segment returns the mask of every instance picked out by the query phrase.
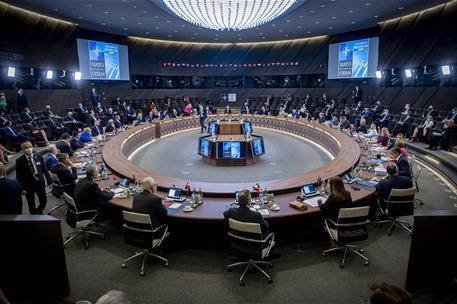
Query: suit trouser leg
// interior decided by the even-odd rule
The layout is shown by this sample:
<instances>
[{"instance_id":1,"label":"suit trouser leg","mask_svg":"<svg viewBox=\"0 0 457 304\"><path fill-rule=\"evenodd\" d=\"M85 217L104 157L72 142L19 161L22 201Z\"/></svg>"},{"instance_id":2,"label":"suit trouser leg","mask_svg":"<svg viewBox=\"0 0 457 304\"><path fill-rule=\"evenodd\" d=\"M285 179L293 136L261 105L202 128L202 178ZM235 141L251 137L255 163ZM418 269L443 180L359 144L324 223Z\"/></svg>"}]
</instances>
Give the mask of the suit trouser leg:
<instances>
[{"instance_id":1,"label":"suit trouser leg","mask_svg":"<svg viewBox=\"0 0 457 304\"><path fill-rule=\"evenodd\" d=\"M47 197L46 192L44 188L39 181L35 185L35 193L37 194L39 201L39 205L36 210L39 214L43 212L46 206L47 202Z\"/></svg>"},{"instance_id":2,"label":"suit trouser leg","mask_svg":"<svg viewBox=\"0 0 457 304\"><path fill-rule=\"evenodd\" d=\"M29 213L32 214L37 214L37 210L35 206L35 194L34 189L29 189L28 188L26 197L29 209Z\"/></svg>"}]
</instances>

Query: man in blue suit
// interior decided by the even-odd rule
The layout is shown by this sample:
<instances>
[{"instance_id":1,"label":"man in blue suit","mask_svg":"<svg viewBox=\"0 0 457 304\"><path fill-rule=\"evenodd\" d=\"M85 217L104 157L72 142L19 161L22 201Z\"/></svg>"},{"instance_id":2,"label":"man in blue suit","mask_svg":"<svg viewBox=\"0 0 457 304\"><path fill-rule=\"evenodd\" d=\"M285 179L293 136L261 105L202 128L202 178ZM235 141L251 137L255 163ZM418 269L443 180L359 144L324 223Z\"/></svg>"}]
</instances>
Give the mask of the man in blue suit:
<instances>
[{"instance_id":1,"label":"man in blue suit","mask_svg":"<svg viewBox=\"0 0 457 304\"><path fill-rule=\"evenodd\" d=\"M13 215L22 214L22 199L21 192L22 192L20 183L16 180L12 179L7 179L4 164L0 162L0 196L2 199L0 205L0 214L8 214Z\"/></svg>"},{"instance_id":2,"label":"man in blue suit","mask_svg":"<svg viewBox=\"0 0 457 304\"><path fill-rule=\"evenodd\" d=\"M52 167L58 164L58 162L57 155L59 151L58 151L57 147L53 145L53 146L50 147L48 155L45 158L45 163L48 170L50 171Z\"/></svg>"},{"instance_id":3,"label":"man in blue suit","mask_svg":"<svg viewBox=\"0 0 457 304\"><path fill-rule=\"evenodd\" d=\"M98 120L97 119L94 123L94 125L91 130L92 135L93 137L98 136L103 134L103 129L100 125L100 121Z\"/></svg>"}]
</instances>

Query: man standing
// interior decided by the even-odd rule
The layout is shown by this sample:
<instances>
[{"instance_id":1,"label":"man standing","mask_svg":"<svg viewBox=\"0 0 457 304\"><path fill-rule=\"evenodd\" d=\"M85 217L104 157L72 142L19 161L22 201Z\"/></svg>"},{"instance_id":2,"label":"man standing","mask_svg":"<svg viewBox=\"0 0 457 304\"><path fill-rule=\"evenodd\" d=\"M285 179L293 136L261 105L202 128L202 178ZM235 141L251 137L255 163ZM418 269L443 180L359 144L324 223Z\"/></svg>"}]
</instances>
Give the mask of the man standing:
<instances>
[{"instance_id":1,"label":"man standing","mask_svg":"<svg viewBox=\"0 0 457 304\"><path fill-rule=\"evenodd\" d=\"M32 143L30 141L26 141L21 144L22 151L25 153L16 160L16 178L21 184L23 192L26 197L28 203L30 214L42 214L47 202L46 190L45 192L46 185L51 185L51 179L42 156L33 151ZM39 206L35 207L35 193L39 199Z\"/></svg>"},{"instance_id":2,"label":"man standing","mask_svg":"<svg viewBox=\"0 0 457 304\"><path fill-rule=\"evenodd\" d=\"M24 94L23 89L19 88L18 90L17 99L17 113L22 113L25 107L26 109L28 106L27 96Z\"/></svg>"},{"instance_id":3,"label":"man standing","mask_svg":"<svg viewBox=\"0 0 457 304\"><path fill-rule=\"evenodd\" d=\"M22 214L22 207L21 186L19 182L13 179L6 179L6 173L4 164L0 161L0 196L2 199L2 203L0 203L0 214L10 214L14 215L18 214Z\"/></svg>"},{"instance_id":4,"label":"man standing","mask_svg":"<svg viewBox=\"0 0 457 304\"><path fill-rule=\"evenodd\" d=\"M163 206L161 198L155 195L155 193L157 190L157 184L152 177L147 177L142 180L143 192L136 194L133 199L132 211L138 213L149 214L151 219L152 224L154 229L157 228L166 223L167 213L167 209Z\"/></svg>"},{"instance_id":5,"label":"man standing","mask_svg":"<svg viewBox=\"0 0 457 304\"><path fill-rule=\"evenodd\" d=\"M226 219L231 218L238 221L252 223L256 223L260 224L263 236L269 234L269 226L268 222L264 219L260 213L255 211L250 210L251 204L251 195L250 191L245 189L240 192L238 196L238 201L239 207L233 207L227 210L223 214Z\"/></svg>"},{"instance_id":6,"label":"man standing","mask_svg":"<svg viewBox=\"0 0 457 304\"><path fill-rule=\"evenodd\" d=\"M97 93L95 88L92 88L90 96L90 101L93 108L95 108L100 101L100 95Z\"/></svg>"},{"instance_id":7,"label":"man standing","mask_svg":"<svg viewBox=\"0 0 457 304\"><path fill-rule=\"evenodd\" d=\"M355 86L354 91L353 89L352 95L354 102L357 103L361 101L362 101L363 93L363 91L358 87L360 86ZM361 110L360 108L359 112Z\"/></svg>"},{"instance_id":8,"label":"man standing","mask_svg":"<svg viewBox=\"0 0 457 304\"><path fill-rule=\"evenodd\" d=\"M204 123L207 117L208 113L206 108L200 103L199 106L199 114L200 120L201 132L202 134L205 130L206 132L206 127Z\"/></svg>"}]
</instances>

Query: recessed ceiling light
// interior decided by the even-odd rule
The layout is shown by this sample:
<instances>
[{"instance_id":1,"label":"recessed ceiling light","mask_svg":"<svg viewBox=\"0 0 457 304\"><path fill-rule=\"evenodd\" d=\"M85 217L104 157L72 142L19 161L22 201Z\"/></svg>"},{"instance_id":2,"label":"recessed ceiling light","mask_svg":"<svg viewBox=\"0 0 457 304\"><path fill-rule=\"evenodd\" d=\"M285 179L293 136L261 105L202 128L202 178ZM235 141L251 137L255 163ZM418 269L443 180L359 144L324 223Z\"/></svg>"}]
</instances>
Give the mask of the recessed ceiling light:
<instances>
[{"instance_id":1,"label":"recessed ceiling light","mask_svg":"<svg viewBox=\"0 0 457 304\"><path fill-rule=\"evenodd\" d=\"M104 11L104 14L109 14L109 12L108 11Z\"/></svg>"},{"instance_id":2,"label":"recessed ceiling light","mask_svg":"<svg viewBox=\"0 0 457 304\"><path fill-rule=\"evenodd\" d=\"M272 27L276 27L276 23L275 25L273 22Z\"/></svg>"},{"instance_id":3,"label":"recessed ceiling light","mask_svg":"<svg viewBox=\"0 0 457 304\"><path fill-rule=\"evenodd\" d=\"M125 31L127 31L129 29L125 27L125 28L122 29Z\"/></svg>"},{"instance_id":4,"label":"recessed ceiling light","mask_svg":"<svg viewBox=\"0 0 457 304\"><path fill-rule=\"evenodd\" d=\"M185 27L185 24L182 24L179 26L184 27Z\"/></svg>"},{"instance_id":5,"label":"recessed ceiling light","mask_svg":"<svg viewBox=\"0 0 457 304\"><path fill-rule=\"evenodd\" d=\"M334 27L329 27L330 30L334 29L332 28Z\"/></svg>"},{"instance_id":6,"label":"recessed ceiling light","mask_svg":"<svg viewBox=\"0 0 457 304\"><path fill-rule=\"evenodd\" d=\"M157 30L160 28L157 26L154 28Z\"/></svg>"},{"instance_id":7,"label":"recessed ceiling light","mask_svg":"<svg viewBox=\"0 0 457 304\"><path fill-rule=\"evenodd\" d=\"M405 7L402 6L398 7L398 10L403 10L404 8Z\"/></svg>"},{"instance_id":8,"label":"recessed ceiling light","mask_svg":"<svg viewBox=\"0 0 457 304\"><path fill-rule=\"evenodd\" d=\"M177 33L178 33L178 30L175 30L172 32Z\"/></svg>"},{"instance_id":9,"label":"recessed ceiling light","mask_svg":"<svg viewBox=\"0 0 457 304\"><path fill-rule=\"evenodd\" d=\"M336 16L332 16L332 19L336 19L337 17Z\"/></svg>"},{"instance_id":10,"label":"recessed ceiling light","mask_svg":"<svg viewBox=\"0 0 457 304\"><path fill-rule=\"evenodd\" d=\"M127 18L123 17L120 17L121 20L125 20Z\"/></svg>"},{"instance_id":11,"label":"recessed ceiling light","mask_svg":"<svg viewBox=\"0 0 457 304\"><path fill-rule=\"evenodd\" d=\"M299 18L303 18L305 16L301 15L300 14Z\"/></svg>"},{"instance_id":12,"label":"recessed ceiling light","mask_svg":"<svg viewBox=\"0 0 457 304\"><path fill-rule=\"evenodd\" d=\"M319 24L321 22L317 21L316 20L315 24Z\"/></svg>"},{"instance_id":13,"label":"recessed ceiling light","mask_svg":"<svg viewBox=\"0 0 457 304\"><path fill-rule=\"evenodd\" d=\"M59 9L58 8L54 8L53 11L59 11Z\"/></svg>"},{"instance_id":14,"label":"recessed ceiling light","mask_svg":"<svg viewBox=\"0 0 457 304\"><path fill-rule=\"evenodd\" d=\"M171 21L170 20L166 20L166 23L171 23Z\"/></svg>"},{"instance_id":15,"label":"recessed ceiling light","mask_svg":"<svg viewBox=\"0 0 457 304\"><path fill-rule=\"evenodd\" d=\"M292 21L289 19L285 21L288 23L290 23Z\"/></svg>"},{"instance_id":16,"label":"recessed ceiling light","mask_svg":"<svg viewBox=\"0 0 457 304\"><path fill-rule=\"evenodd\" d=\"M371 6L371 3L370 2L366 2L365 5L367 6Z\"/></svg>"},{"instance_id":17,"label":"recessed ceiling light","mask_svg":"<svg viewBox=\"0 0 457 304\"><path fill-rule=\"evenodd\" d=\"M237 39L241 41L242 39L243 38L239 38Z\"/></svg>"},{"instance_id":18,"label":"recessed ceiling light","mask_svg":"<svg viewBox=\"0 0 457 304\"><path fill-rule=\"evenodd\" d=\"M82 16L78 16L77 19L82 20L84 18Z\"/></svg>"},{"instance_id":19,"label":"recessed ceiling light","mask_svg":"<svg viewBox=\"0 0 457 304\"><path fill-rule=\"evenodd\" d=\"M104 22L100 23L102 26L106 26L106 24L107 23Z\"/></svg>"},{"instance_id":20,"label":"recessed ceiling light","mask_svg":"<svg viewBox=\"0 0 457 304\"><path fill-rule=\"evenodd\" d=\"M259 35L263 35L262 31L261 33L260 31Z\"/></svg>"},{"instance_id":21,"label":"recessed ceiling light","mask_svg":"<svg viewBox=\"0 0 457 304\"><path fill-rule=\"evenodd\" d=\"M191 37L192 40L196 39L194 38L196 37Z\"/></svg>"},{"instance_id":22,"label":"recessed ceiling light","mask_svg":"<svg viewBox=\"0 0 457 304\"><path fill-rule=\"evenodd\" d=\"M135 5L131 6L135 9L138 7Z\"/></svg>"},{"instance_id":23,"label":"recessed ceiling light","mask_svg":"<svg viewBox=\"0 0 457 304\"><path fill-rule=\"evenodd\" d=\"M317 11L313 10L310 10L310 13L315 13Z\"/></svg>"},{"instance_id":24,"label":"recessed ceiling light","mask_svg":"<svg viewBox=\"0 0 457 304\"><path fill-rule=\"evenodd\" d=\"M173 37L171 36L173 35L168 35L169 38Z\"/></svg>"},{"instance_id":25,"label":"recessed ceiling light","mask_svg":"<svg viewBox=\"0 0 457 304\"><path fill-rule=\"evenodd\" d=\"M85 6L89 7L92 7L92 4L90 3Z\"/></svg>"},{"instance_id":26,"label":"recessed ceiling light","mask_svg":"<svg viewBox=\"0 0 457 304\"><path fill-rule=\"evenodd\" d=\"M301 26L297 26L298 29L301 29L303 27Z\"/></svg>"},{"instance_id":27,"label":"recessed ceiling light","mask_svg":"<svg viewBox=\"0 0 457 304\"><path fill-rule=\"evenodd\" d=\"M308 34L312 33L310 32L312 31L307 31Z\"/></svg>"},{"instance_id":28,"label":"recessed ceiling light","mask_svg":"<svg viewBox=\"0 0 457 304\"><path fill-rule=\"evenodd\" d=\"M149 35L151 33L149 32L145 32L145 34Z\"/></svg>"},{"instance_id":29,"label":"recessed ceiling light","mask_svg":"<svg viewBox=\"0 0 457 304\"><path fill-rule=\"evenodd\" d=\"M266 39L265 35L264 37L263 35L262 39Z\"/></svg>"},{"instance_id":30,"label":"recessed ceiling light","mask_svg":"<svg viewBox=\"0 0 457 304\"><path fill-rule=\"evenodd\" d=\"M142 23L141 22L137 22L138 25L142 25Z\"/></svg>"},{"instance_id":31,"label":"recessed ceiling light","mask_svg":"<svg viewBox=\"0 0 457 304\"><path fill-rule=\"evenodd\" d=\"M283 32L282 28L281 30L280 28L279 32Z\"/></svg>"},{"instance_id":32,"label":"recessed ceiling light","mask_svg":"<svg viewBox=\"0 0 457 304\"><path fill-rule=\"evenodd\" d=\"M218 39L219 38L215 38L213 39L217 41Z\"/></svg>"},{"instance_id":33,"label":"recessed ceiling light","mask_svg":"<svg viewBox=\"0 0 457 304\"><path fill-rule=\"evenodd\" d=\"M351 24L355 24L356 22L355 21L351 21Z\"/></svg>"},{"instance_id":34,"label":"recessed ceiling light","mask_svg":"<svg viewBox=\"0 0 457 304\"><path fill-rule=\"evenodd\" d=\"M290 35L285 34L284 37L288 37Z\"/></svg>"},{"instance_id":35,"label":"recessed ceiling light","mask_svg":"<svg viewBox=\"0 0 457 304\"><path fill-rule=\"evenodd\" d=\"M348 13L351 14L354 12L351 10L349 10Z\"/></svg>"},{"instance_id":36,"label":"recessed ceiling light","mask_svg":"<svg viewBox=\"0 0 457 304\"><path fill-rule=\"evenodd\" d=\"M326 6L323 4L322 3L321 8L324 8Z\"/></svg>"},{"instance_id":37,"label":"recessed ceiling light","mask_svg":"<svg viewBox=\"0 0 457 304\"><path fill-rule=\"evenodd\" d=\"M377 18L380 16L376 15L372 17Z\"/></svg>"},{"instance_id":38,"label":"recessed ceiling light","mask_svg":"<svg viewBox=\"0 0 457 304\"><path fill-rule=\"evenodd\" d=\"M196 32L192 34L197 35L199 34Z\"/></svg>"},{"instance_id":39,"label":"recessed ceiling light","mask_svg":"<svg viewBox=\"0 0 457 304\"><path fill-rule=\"evenodd\" d=\"M241 36L241 34L237 34L237 36Z\"/></svg>"},{"instance_id":40,"label":"recessed ceiling light","mask_svg":"<svg viewBox=\"0 0 457 304\"><path fill-rule=\"evenodd\" d=\"M143 14L147 14L148 12L144 10L145 11L142 11Z\"/></svg>"}]
</instances>

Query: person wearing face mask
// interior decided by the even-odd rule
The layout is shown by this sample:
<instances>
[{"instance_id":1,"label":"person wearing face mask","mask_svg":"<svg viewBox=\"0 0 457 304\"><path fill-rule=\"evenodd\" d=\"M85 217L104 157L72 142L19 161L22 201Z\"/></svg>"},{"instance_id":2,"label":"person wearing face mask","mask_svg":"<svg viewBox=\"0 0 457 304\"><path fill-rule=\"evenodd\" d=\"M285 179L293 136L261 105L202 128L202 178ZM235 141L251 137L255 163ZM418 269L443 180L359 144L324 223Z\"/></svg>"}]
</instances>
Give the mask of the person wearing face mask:
<instances>
[{"instance_id":1,"label":"person wearing face mask","mask_svg":"<svg viewBox=\"0 0 457 304\"><path fill-rule=\"evenodd\" d=\"M8 106L6 98L4 93L0 93L0 112L6 113L8 110Z\"/></svg>"},{"instance_id":2,"label":"person wearing face mask","mask_svg":"<svg viewBox=\"0 0 457 304\"><path fill-rule=\"evenodd\" d=\"M31 141L26 141L21 144L21 148L24 153L16 161L16 179L20 182L23 191L22 194L25 195L28 203L30 214L42 214L47 202L46 192L45 190L46 186L51 184L51 179L42 156L37 153L34 153ZM39 199L39 206L36 207L35 202L35 193Z\"/></svg>"},{"instance_id":3,"label":"person wearing face mask","mask_svg":"<svg viewBox=\"0 0 457 304\"><path fill-rule=\"evenodd\" d=\"M388 123L391 119L391 114L390 114L388 109L384 109L383 113L380 118L376 119L375 122L376 126L380 128L383 127L387 127L388 125Z\"/></svg>"}]
</instances>

